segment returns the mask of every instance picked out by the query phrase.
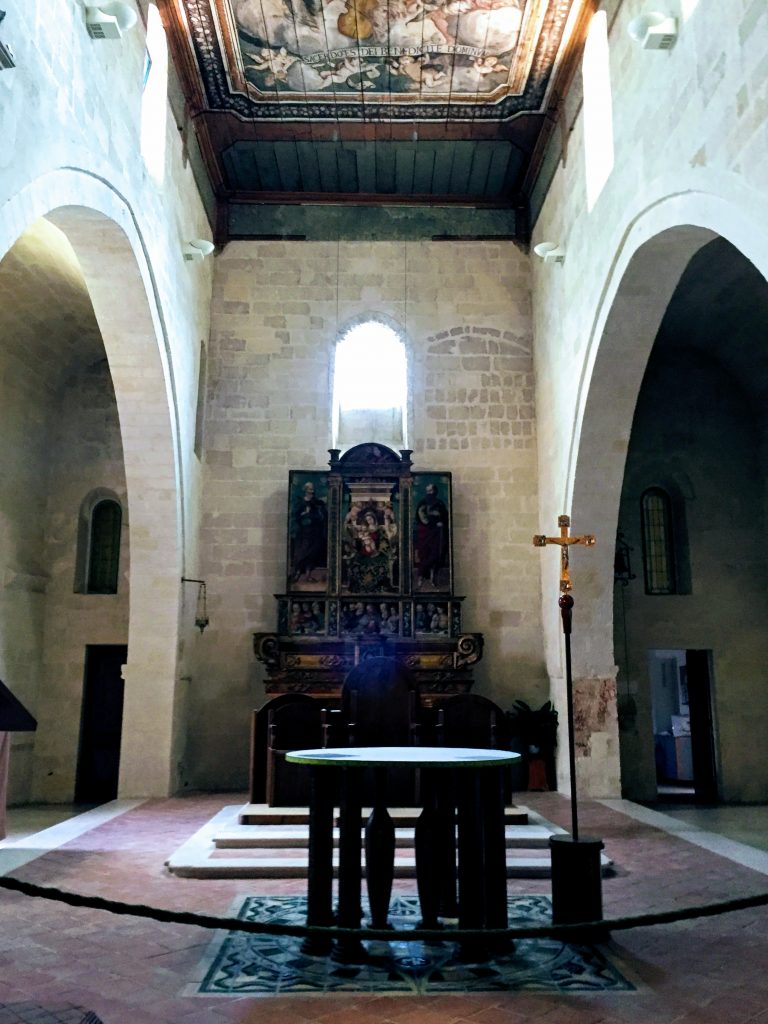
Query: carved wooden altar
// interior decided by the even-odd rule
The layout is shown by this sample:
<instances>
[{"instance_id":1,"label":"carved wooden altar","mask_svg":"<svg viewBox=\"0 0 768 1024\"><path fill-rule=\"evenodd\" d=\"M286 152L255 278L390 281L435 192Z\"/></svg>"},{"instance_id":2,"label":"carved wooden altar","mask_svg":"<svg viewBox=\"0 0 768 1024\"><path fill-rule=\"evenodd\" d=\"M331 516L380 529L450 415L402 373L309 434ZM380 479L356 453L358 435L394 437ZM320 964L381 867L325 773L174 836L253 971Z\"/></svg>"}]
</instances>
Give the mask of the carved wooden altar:
<instances>
[{"instance_id":1,"label":"carved wooden altar","mask_svg":"<svg viewBox=\"0 0 768 1024\"><path fill-rule=\"evenodd\" d=\"M266 691L269 696L300 691L335 703L345 676L355 665L369 656L392 656L408 669L418 686L422 703L430 707L444 695L467 692L472 685L472 666L482 658L483 634L462 631L462 598L453 593L451 473L413 472L409 449L398 453L381 445L366 442L341 455L333 448L328 471L291 471L289 477L287 575L286 592L277 595L277 632L253 634L255 654L267 669Z\"/></svg>"}]
</instances>

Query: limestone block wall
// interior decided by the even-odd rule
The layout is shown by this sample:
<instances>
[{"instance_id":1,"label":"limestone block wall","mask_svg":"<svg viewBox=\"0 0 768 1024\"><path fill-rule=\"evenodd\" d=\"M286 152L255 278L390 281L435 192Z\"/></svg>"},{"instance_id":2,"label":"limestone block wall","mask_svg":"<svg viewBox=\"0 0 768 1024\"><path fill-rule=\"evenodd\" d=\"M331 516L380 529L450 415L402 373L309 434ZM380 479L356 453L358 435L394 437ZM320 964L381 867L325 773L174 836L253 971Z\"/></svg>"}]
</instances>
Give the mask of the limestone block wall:
<instances>
[{"instance_id":1,"label":"limestone block wall","mask_svg":"<svg viewBox=\"0 0 768 1024\"><path fill-rule=\"evenodd\" d=\"M712 651L715 739L721 795L725 800L758 801L765 797L768 775L758 739L768 727L768 701L764 683L768 644L764 626L765 556L763 551L765 478L760 443L765 424L755 422L752 404L722 366L708 358L686 354L652 359L638 404L627 462L619 523L632 548L636 578L617 599L615 630L622 714L622 779L626 795L653 800L656 790L651 699L648 664L648 649L702 649ZM690 564L690 592L658 597L645 594L639 514L642 491L651 485L667 486L686 525L677 556ZM678 384L684 372L688 384L682 393Z\"/></svg>"},{"instance_id":2,"label":"limestone block wall","mask_svg":"<svg viewBox=\"0 0 768 1024\"><path fill-rule=\"evenodd\" d=\"M117 407L105 356L59 382L61 370L54 357L55 339L42 339L21 322L14 327L6 306L0 329L0 406L3 410L3 445L0 454L0 506L2 513L0 556L3 572L0 594L2 676L38 720L38 732L13 736L9 802L18 803L34 800L54 802L72 799L79 736L85 645L91 643L127 643L129 553L127 505ZM124 511L119 590L117 596L74 594L78 518L83 498L96 488L107 488L120 499ZM7 277L18 261L12 258L1 268L4 294ZM60 351L69 347L63 331L59 336Z\"/></svg>"},{"instance_id":3,"label":"limestone block wall","mask_svg":"<svg viewBox=\"0 0 768 1024\"><path fill-rule=\"evenodd\" d=\"M613 139L612 168L594 204L587 203L585 120L581 104L565 126L568 141L534 230L532 243L548 240L562 244L566 253L564 265L535 263L533 271L533 308L537 385L541 518L552 523L561 511L572 511L572 496L579 491L578 467L593 465L596 488L605 488L606 506L600 514L599 494L590 507L590 522L574 521L576 530L602 533L597 542L607 545L605 558L599 550L581 578L582 596L601 593L592 610L577 604L577 622L587 625L588 638L576 652L582 663L574 668L595 680L615 675L610 577L621 474L635 397L622 394L623 357L619 355L609 389L593 402L588 432L604 446L600 452L581 452L592 373L600 358L605 325L631 256L656 233L677 224L701 225L728 236L764 273L768 272L768 245L759 228L768 214L768 197L763 169L768 155L768 137L765 132L767 9L764 4L736 0L723 21L721 4L714 0L671 4L680 22L680 36L671 52L640 50L629 37L626 25L648 6L639 0L607 5ZM647 353L652 343L641 314L669 284L660 263L627 295L623 329ZM618 746L615 720L603 738L609 752L601 765L584 766L584 776L597 780L594 795L616 793ZM545 605L544 624L553 691L562 702L562 659L556 604ZM556 591L556 571L545 569L544 594Z\"/></svg>"},{"instance_id":4,"label":"limestone block wall","mask_svg":"<svg viewBox=\"0 0 768 1024\"><path fill-rule=\"evenodd\" d=\"M243 785L248 758L247 730L249 711L263 700L262 673L251 651L251 632L276 628L275 593L285 588L287 486L289 469L325 469L331 444L331 364L335 337L352 319L377 314L401 326L407 344L411 393L409 435L415 468L453 472L456 591L466 595L464 625L486 633L486 654L476 673L477 690L507 704L514 698L545 700L539 613L539 562L531 543L537 520L536 456L528 260L512 243L320 243L232 242L216 260L205 431L205 491L202 548L212 624L197 644L205 665L201 680L192 682L191 705L196 728L190 759L197 767L196 785Z\"/></svg>"},{"instance_id":5,"label":"limestone block wall","mask_svg":"<svg viewBox=\"0 0 768 1024\"><path fill-rule=\"evenodd\" d=\"M128 612L130 556L129 545L130 530L121 438L113 388L105 357L62 386L51 422L46 502L45 561L49 580L46 591L43 645L43 670L45 683L37 698L38 729L34 749L32 799L48 803L73 799L83 691L85 648L87 644L128 644ZM83 499L97 489L109 490L119 499L123 512L118 590L116 595L74 593L79 514Z\"/></svg>"},{"instance_id":6,"label":"limestone block wall","mask_svg":"<svg viewBox=\"0 0 768 1024\"><path fill-rule=\"evenodd\" d=\"M46 487L48 464L49 419L41 404L44 397L44 382L6 348L0 357L0 407L3 411L3 442L0 448L0 614L4 625L0 637L0 678L9 683L14 680L14 690L21 701L35 714L42 671L42 648L45 612L45 594L49 579L45 554L46 516ZM34 734L27 733L14 736L11 783L8 797L11 802L29 794Z\"/></svg>"},{"instance_id":7,"label":"limestone block wall","mask_svg":"<svg viewBox=\"0 0 768 1024\"><path fill-rule=\"evenodd\" d=\"M211 237L210 227L179 129L185 127L182 105L177 120L170 109L165 132L153 144L164 170L164 180L152 176L141 154L143 66L146 48L147 0L138 0L139 24L119 41L93 41L86 32L84 6L77 0L7 0L1 37L14 49L17 66L0 75L0 259L35 219L51 212L68 234L80 207L100 211L122 231L126 252L132 252L140 287L127 298L125 266L113 236L102 230L100 252L97 228L83 233L79 253L90 248L89 287L100 273L101 321L110 320L108 352L115 354L120 344L121 375L117 398L125 430L131 431L129 499L145 520L139 535L142 551L153 548L153 528L162 540L162 558L141 573L144 597L135 610L147 618L133 630L126 693L131 712L129 770L121 784L130 795L164 792L185 774L184 749L186 679L195 673L192 620L181 618L180 575L197 575L200 462L193 449L200 342L208 338L212 261L191 265L182 259L182 247L190 238ZM34 466L35 430L24 432L25 445L20 448L21 477ZM170 448L170 487L157 487L158 461ZM0 623L5 646L17 643L13 619ZM143 745L148 729L159 736L148 757ZM142 345L154 345L154 359L148 359ZM165 404L164 411L154 404L157 393ZM186 141L195 156L193 131ZM147 409L143 418L134 411L142 404ZM160 636L152 634L151 624L159 625ZM151 550L141 565L152 563ZM29 598L37 608L41 598Z\"/></svg>"}]
</instances>

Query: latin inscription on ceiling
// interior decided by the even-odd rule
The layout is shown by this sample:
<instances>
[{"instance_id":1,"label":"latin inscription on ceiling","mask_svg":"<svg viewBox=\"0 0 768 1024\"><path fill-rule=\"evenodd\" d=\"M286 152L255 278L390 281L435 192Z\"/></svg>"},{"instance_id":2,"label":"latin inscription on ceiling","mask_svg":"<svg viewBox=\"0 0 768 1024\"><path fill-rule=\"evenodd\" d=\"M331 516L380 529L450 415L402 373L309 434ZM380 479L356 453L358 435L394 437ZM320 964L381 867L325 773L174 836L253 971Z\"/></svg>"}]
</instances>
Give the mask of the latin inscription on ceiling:
<instances>
[{"instance_id":1,"label":"latin inscription on ceiling","mask_svg":"<svg viewBox=\"0 0 768 1024\"><path fill-rule=\"evenodd\" d=\"M273 0L184 0L189 30L210 108L231 111L250 120L390 121L394 120L505 121L520 113L540 111L567 34L576 0Z\"/></svg>"}]
</instances>

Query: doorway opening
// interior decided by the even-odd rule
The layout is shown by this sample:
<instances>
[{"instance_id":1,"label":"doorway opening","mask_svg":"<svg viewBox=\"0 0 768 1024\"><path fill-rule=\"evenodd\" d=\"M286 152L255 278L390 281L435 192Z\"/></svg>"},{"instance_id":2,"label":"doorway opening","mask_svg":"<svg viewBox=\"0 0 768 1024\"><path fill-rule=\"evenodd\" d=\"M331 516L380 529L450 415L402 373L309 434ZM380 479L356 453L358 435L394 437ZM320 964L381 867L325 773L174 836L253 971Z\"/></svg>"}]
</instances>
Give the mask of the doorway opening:
<instances>
[{"instance_id":1,"label":"doorway opening","mask_svg":"<svg viewBox=\"0 0 768 1024\"><path fill-rule=\"evenodd\" d=\"M659 800L679 800L687 802L712 803L717 801L717 780L712 706L711 655L709 650L649 650L649 674L650 678L657 793Z\"/></svg>"},{"instance_id":2,"label":"doorway opening","mask_svg":"<svg viewBox=\"0 0 768 1024\"><path fill-rule=\"evenodd\" d=\"M84 683L78 762L75 791L75 802L85 804L99 804L113 800L117 797L123 710L124 682L122 676L122 667L127 661L127 645L86 645Z\"/></svg>"}]
</instances>

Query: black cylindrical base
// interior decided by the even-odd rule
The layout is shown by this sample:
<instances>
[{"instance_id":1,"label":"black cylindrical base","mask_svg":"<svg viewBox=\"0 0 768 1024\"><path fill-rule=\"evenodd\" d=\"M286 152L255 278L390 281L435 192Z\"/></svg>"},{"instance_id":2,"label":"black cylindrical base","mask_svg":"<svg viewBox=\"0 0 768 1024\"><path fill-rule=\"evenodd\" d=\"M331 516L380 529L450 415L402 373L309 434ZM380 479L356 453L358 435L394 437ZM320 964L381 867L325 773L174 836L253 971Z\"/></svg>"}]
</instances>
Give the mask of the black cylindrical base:
<instances>
[{"instance_id":1,"label":"black cylindrical base","mask_svg":"<svg viewBox=\"0 0 768 1024\"><path fill-rule=\"evenodd\" d=\"M602 890L601 853L604 846L602 840L590 837L580 837L577 841L567 834L550 836L552 895L552 924L569 924L602 920Z\"/></svg>"}]
</instances>

